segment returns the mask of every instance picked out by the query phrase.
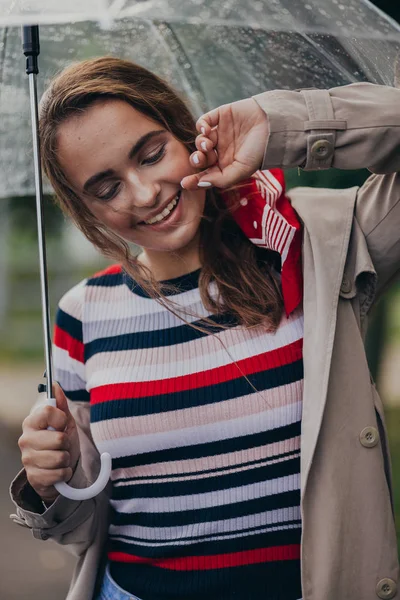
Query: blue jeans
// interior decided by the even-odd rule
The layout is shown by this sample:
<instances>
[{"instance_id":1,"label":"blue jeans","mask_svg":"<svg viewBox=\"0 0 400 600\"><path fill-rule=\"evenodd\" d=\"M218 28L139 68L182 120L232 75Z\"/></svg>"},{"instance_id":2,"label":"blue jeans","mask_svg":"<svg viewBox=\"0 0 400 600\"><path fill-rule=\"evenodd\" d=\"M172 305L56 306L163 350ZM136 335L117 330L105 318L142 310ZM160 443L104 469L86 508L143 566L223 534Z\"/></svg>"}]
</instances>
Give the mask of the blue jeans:
<instances>
[{"instance_id":1,"label":"blue jeans","mask_svg":"<svg viewBox=\"0 0 400 600\"><path fill-rule=\"evenodd\" d=\"M109 566L107 566L104 576L100 592L96 599L97 600L141 600L136 596L130 594L117 585L115 581L112 578L109 571Z\"/></svg>"}]
</instances>

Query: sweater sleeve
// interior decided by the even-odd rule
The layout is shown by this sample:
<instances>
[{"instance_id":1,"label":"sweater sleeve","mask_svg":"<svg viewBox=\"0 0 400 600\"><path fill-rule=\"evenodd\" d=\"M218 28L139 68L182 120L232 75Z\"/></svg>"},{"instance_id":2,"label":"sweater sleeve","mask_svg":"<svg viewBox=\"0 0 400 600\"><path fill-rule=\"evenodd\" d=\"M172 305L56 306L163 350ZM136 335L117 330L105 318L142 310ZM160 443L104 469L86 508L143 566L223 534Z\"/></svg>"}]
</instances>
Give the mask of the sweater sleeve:
<instances>
[{"instance_id":1,"label":"sweater sleeve","mask_svg":"<svg viewBox=\"0 0 400 600\"><path fill-rule=\"evenodd\" d=\"M90 397L86 389L83 332L83 325L84 297L86 281L83 281L64 295L59 304L56 316L54 331L53 353L54 373L55 379L63 389L68 399L72 401L78 401L89 402Z\"/></svg>"},{"instance_id":2,"label":"sweater sleeve","mask_svg":"<svg viewBox=\"0 0 400 600\"><path fill-rule=\"evenodd\" d=\"M84 369L84 350L82 328L83 301L85 281L66 293L60 302L56 318L53 355L55 379L59 382L69 401L70 409L77 425L80 440L81 456L69 485L79 488L88 487L96 478L100 468L100 458L90 432L90 414L89 395L86 389ZM67 547L75 555L80 556L91 544L99 527L105 529L107 522L108 500L108 488L96 497L82 501L76 501L60 496L45 510L38 496L27 480L24 468L12 482L10 490L11 498L16 508L16 514L10 515L14 522L30 529L35 537L42 540L51 539ZM34 406L46 401L43 393Z\"/></svg>"}]
</instances>

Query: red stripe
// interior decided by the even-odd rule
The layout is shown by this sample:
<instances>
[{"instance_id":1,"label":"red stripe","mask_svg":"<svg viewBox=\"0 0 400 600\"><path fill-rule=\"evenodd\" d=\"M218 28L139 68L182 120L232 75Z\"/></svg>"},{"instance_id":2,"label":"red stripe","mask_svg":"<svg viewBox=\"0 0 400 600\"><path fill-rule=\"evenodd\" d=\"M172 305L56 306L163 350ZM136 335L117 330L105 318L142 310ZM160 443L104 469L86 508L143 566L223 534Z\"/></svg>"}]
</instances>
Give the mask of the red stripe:
<instances>
[{"instance_id":1,"label":"red stripe","mask_svg":"<svg viewBox=\"0 0 400 600\"><path fill-rule=\"evenodd\" d=\"M111 265L103 270L100 271L94 274L91 278L91 279L101 277L105 275L112 274L117 274L122 272L122 266L118 264L113 264L115 265Z\"/></svg>"},{"instance_id":2,"label":"red stripe","mask_svg":"<svg viewBox=\"0 0 400 600\"><path fill-rule=\"evenodd\" d=\"M227 568L267 562L300 559L300 544L294 544L292 545L280 546L265 548L233 553L229 553L209 556L191 556L179 558L163 559L153 559L140 557L121 552L108 552L109 560L127 563L146 564L165 569L180 571L196 571Z\"/></svg>"},{"instance_id":3,"label":"red stripe","mask_svg":"<svg viewBox=\"0 0 400 600\"><path fill-rule=\"evenodd\" d=\"M73 359L77 360L82 363L84 362L84 344L74 338L69 334L58 326L55 324L54 331L54 344L61 349L66 350Z\"/></svg>"},{"instance_id":4,"label":"red stripe","mask_svg":"<svg viewBox=\"0 0 400 600\"><path fill-rule=\"evenodd\" d=\"M238 378L243 374L249 375L288 364L302 358L302 338L281 348L245 359L237 361L241 371L239 371L235 364L230 364L220 367L187 375L152 381L119 383L96 387L91 390L91 405L112 400L121 400L127 398L138 398L184 391L225 382Z\"/></svg>"}]
</instances>

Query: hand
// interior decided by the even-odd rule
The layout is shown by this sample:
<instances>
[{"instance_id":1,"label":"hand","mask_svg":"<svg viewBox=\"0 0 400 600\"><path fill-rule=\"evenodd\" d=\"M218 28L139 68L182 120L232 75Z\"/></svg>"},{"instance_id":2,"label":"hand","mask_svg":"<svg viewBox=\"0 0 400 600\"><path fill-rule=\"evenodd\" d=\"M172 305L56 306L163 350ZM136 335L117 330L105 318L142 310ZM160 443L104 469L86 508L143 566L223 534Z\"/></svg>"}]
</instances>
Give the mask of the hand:
<instances>
[{"instance_id":1,"label":"hand","mask_svg":"<svg viewBox=\"0 0 400 600\"><path fill-rule=\"evenodd\" d=\"M191 164L202 170L196 174L185 177L181 183L184 189L196 190L200 187L212 187L198 184L206 182L220 188L226 188L248 178L261 167L264 153L269 135L269 124L267 116L254 99L250 98L221 106L200 117L196 124L196 129L200 133L195 140L197 151L190 156Z\"/></svg>"},{"instance_id":2,"label":"hand","mask_svg":"<svg viewBox=\"0 0 400 600\"><path fill-rule=\"evenodd\" d=\"M44 502L48 504L55 500L59 494L54 487L55 482L70 480L80 455L80 449L78 433L76 424L69 410L68 403L64 393L58 384L54 384L53 389L58 407L53 407L49 405L40 406L23 421L23 433L18 442L22 456L22 462L25 468L28 481ZM57 431L47 431L48 426L52 427Z\"/></svg>"}]
</instances>

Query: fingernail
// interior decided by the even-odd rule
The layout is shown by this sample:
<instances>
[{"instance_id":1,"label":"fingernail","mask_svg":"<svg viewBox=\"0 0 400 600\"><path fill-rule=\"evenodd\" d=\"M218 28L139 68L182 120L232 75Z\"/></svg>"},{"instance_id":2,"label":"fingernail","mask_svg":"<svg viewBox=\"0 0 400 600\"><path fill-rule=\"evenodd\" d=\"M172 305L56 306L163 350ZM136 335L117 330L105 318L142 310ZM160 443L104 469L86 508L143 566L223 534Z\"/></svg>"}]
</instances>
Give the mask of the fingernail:
<instances>
[{"instance_id":1,"label":"fingernail","mask_svg":"<svg viewBox=\"0 0 400 600\"><path fill-rule=\"evenodd\" d=\"M204 181L198 183L198 187L208 187L212 186L212 183Z\"/></svg>"},{"instance_id":2,"label":"fingernail","mask_svg":"<svg viewBox=\"0 0 400 600\"><path fill-rule=\"evenodd\" d=\"M201 148L206 152L207 152L207 146L206 142L202 142L201 144Z\"/></svg>"},{"instance_id":3,"label":"fingernail","mask_svg":"<svg viewBox=\"0 0 400 600\"><path fill-rule=\"evenodd\" d=\"M197 154L194 154L192 159L195 164L199 164L199 158Z\"/></svg>"},{"instance_id":4,"label":"fingernail","mask_svg":"<svg viewBox=\"0 0 400 600\"><path fill-rule=\"evenodd\" d=\"M183 179L180 183L181 187L184 189L185 189L183 183Z\"/></svg>"},{"instance_id":5,"label":"fingernail","mask_svg":"<svg viewBox=\"0 0 400 600\"><path fill-rule=\"evenodd\" d=\"M205 134L205 127L201 127L201 132L204 136Z\"/></svg>"}]
</instances>

